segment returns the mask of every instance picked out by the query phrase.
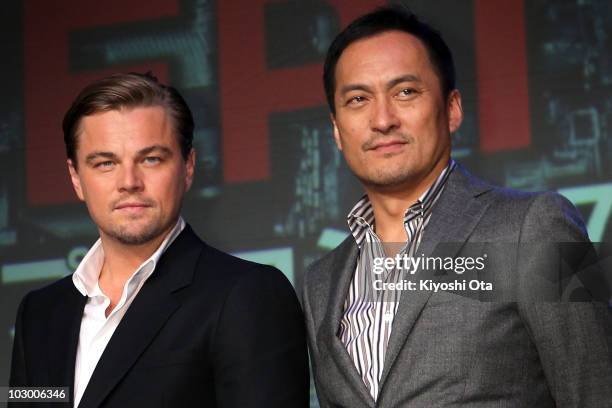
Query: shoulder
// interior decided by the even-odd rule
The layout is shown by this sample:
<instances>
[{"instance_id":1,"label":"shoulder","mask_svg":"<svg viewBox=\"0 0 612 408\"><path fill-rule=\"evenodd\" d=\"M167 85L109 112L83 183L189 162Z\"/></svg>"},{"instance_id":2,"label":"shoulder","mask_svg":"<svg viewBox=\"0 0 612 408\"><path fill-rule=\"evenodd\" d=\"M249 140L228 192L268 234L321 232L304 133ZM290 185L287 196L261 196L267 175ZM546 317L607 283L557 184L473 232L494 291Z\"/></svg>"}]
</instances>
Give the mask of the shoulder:
<instances>
[{"instance_id":1,"label":"shoulder","mask_svg":"<svg viewBox=\"0 0 612 408\"><path fill-rule=\"evenodd\" d=\"M25 316L34 315L38 318L49 315L53 311L67 301L68 298L76 298L83 297L74 285L71 274L61 279L39 289L34 290L28 293L22 300L20 306L20 313Z\"/></svg>"},{"instance_id":2,"label":"shoulder","mask_svg":"<svg viewBox=\"0 0 612 408\"><path fill-rule=\"evenodd\" d=\"M556 208L566 212L576 212L575 208L568 199L557 193L552 191L523 191L495 185L472 174L458 163L453 176L455 184L459 184L472 191L477 196L481 194L490 200L498 204L507 204L518 208L525 209L533 206L534 209L543 208Z\"/></svg>"},{"instance_id":3,"label":"shoulder","mask_svg":"<svg viewBox=\"0 0 612 408\"><path fill-rule=\"evenodd\" d=\"M523 213L530 212L538 213L551 211L563 213L571 217L575 217L579 214L576 209L568 199L556 192L552 191L530 192L521 191L508 188L494 186L490 193L495 204L505 206L509 210L515 210Z\"/></svg>"},{"instance_id":4,"label":"shoulder","mask_svg":"<svg viewBox=\"0 0 612 408\"><path fill-rule=\"evenodd\" d=\"M265 284L291 288L291 284L282 272L274 267L245 260L226 253L204 242L188 224L185 229L168 249L161 259L158 267L166 274L178 276L174 279L179 282L177 286L193 285L193 294L200 297L201 293L206 293L207 297L215 297L227 295L228 291L238 283L251 282L254 288L258 288Z\"/></svg>"},{"instance_id":5,"label":"shoulder","mask_svg":"<svg viewBox=\"0 0 612 408\"><path fill-rule=\"evenodd\" d=\"M528 192L515 190L503 187L495 187L490 191L488 199L490 203L491 210L496 211L508 221L512 220L518 221L522 224L526 217L543 213L549 214L551 210L555 213L565 207L568 213L570 208L576 213L575 208L563 197L557 193L548 191L540 192Z\"/></svg>"},{"instance_id":6,"label":"shoulder","mask_svg":"<svg viewBox=\"0 0 612 408\"><path fill-rule=\"evenodd\" d=\"M80 294L74 285L72 278L72 274L43 287L29 292L26 296L31 303L41 304L46 306L61 302L66 296L73 295L82 296Z\"/></svg>"},{"instance_id":7,"label":"shoulder","mask_svg":"<svg viewBox=\"0 0 612 408\"><path fill-rule=\"evenodd\" d=\"M528 192L492 185L472 175L463 168L458 166L458 177L464 179L463 183L475 192L482 191L481 199L485 201L488 206L487 213L489 217L495 219L501 229L510 226L512 230L519 231L521 239L533 239L538 235L546 235L550 238L559 233L576 237L587 235L583 220L579 212L568 199L553 191Z\"/></svg>"},{"instance_id":8,"label":"shoulder","mask_svg":"<svg viewBox=\"0 0 612 408\"><path fill-rule=\"evenodd\" d=\"M589 238L582 216L574 206L568 199L557 193L550 192L536 194L532 199L528 209L525 214L521 230L522 241L537 240L539 236L555 237L559 242L564 241L581 241Z\"/></svg>"},{"instance_id":9,"label":"shoulder","mask_svg":"<svg viewBox=\"0 0 612 408\"><path fill-rule=\"evenodd\" d=\"M504 205L523 210L528 207L535 198L540 195L549 194L544 192L530 192L513 189L496 185L474 175L458 163L449 180L450 188L459 186L460 189L468 190L474 196L485 200L494 205Z\"/></svg>"},{"instance_id":10,"label":"shoulder","mask_svg":"<svg viewBox=\"0 0 612 408\"><path fill-rule=\"evenodd\" d=\"M303 286L304 294L308 291L315 293L322 293L327 290L332 283L337 280L342 272L342 268L346 267L350 263L356 260L358 252L356 244L353 235L349 235L342 243L322 257L315 261L307 267L304 273Z\"/></svg>"},{"instance_id":11,"label":"shoulder","mask_svg":"<svg viewBox=\"0 0 612 408\"><path fill-rule=\"evenodd\" d=\"M269 265L265 265L245 260L229 254L215 248L205 243L196 267L198 274L206 276L208 284L213 284L217 287L227 290L233 290L242 288L252 290L261 290L275 288L280 290L293 292L293 287L285 275L278 269Z\"/></svg>"},{"instance_id":12,"label":"shoulder","mask_svg":"<svg viewBox=\"0 0 612 408\"><path fill-rule=\"evenodd\" d=\"M247 335L252 330L258 330L264 327L288 327L302 320L301 310L296 293L291 283L283 273L275 267L241 259L207 245L203 250L196 271L196 277L193 295L208 305L213 305L211 309L215 311L218 321L217 331L223 333L233 333L234 328L241 328L241 335Z\"/></svg>"},{"instance_id":13,"label":"shoulder","mask_svg":"<svg viewBox=\"0 0 612 408\"><path fill-rule=\"evenodd\" d=\"M496 209L502 211L508 219L513 218L520 220L520 232L523 239L535 234L544 234L552 237L561 232L577 236L587 236L585 224L581 215L574 205L565 197L558 193L550 191L538 192L524 192L503 188L495 188L493 194Z\"/></svg>"}]
</instances>

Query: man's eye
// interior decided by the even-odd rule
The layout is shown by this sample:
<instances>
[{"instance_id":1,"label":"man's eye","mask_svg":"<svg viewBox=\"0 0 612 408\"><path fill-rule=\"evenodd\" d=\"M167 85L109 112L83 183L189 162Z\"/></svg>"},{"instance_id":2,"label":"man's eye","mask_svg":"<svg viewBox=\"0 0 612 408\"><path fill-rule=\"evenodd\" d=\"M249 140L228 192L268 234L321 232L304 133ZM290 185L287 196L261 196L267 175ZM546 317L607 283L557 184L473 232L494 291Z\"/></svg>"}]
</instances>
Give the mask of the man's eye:
<instances>
[{"instance_id":1,"label":"man's eye","mask_svg":"<svg viewBox=\"0 0 612 408\"><path fill-rule=\"evenodd\" d=\"M404 88L399 92L399 96L404 98L412 96L417 92L415 89L411 88Z\"/></svg>"},{"instance_id":2,"label":"man's eye","mask_svg":"<svg viewBox=\"0 0 612 408\"><path fill-rule=\"evenodd\" d=\"M353 96L355 97L351 97L347 102L347 104L359 104L365 101L365 97L361 96Z\"/></svg>"},{"instance_id":3,"label":"man's eye","mask_svg":"<svg viewBox=\"0 0 612 408\"><path fill-rule=\"evenodd\" d=\"M93 167L97 168L106 169L110 168L115 164L111 161L104 161L98 163Z\"/></svg>"},{"instance_id":4,"label":"man's eye","mask_svg":"<svg viewBox=\"0 0 612 408\"><path fill-rule=\"evenodd\" d=\"M161 158L153 156L148 156L149 157L145 157L143 160L145 164L158 164L160 161L161 163Z\"/></svg>"}]
</instances>

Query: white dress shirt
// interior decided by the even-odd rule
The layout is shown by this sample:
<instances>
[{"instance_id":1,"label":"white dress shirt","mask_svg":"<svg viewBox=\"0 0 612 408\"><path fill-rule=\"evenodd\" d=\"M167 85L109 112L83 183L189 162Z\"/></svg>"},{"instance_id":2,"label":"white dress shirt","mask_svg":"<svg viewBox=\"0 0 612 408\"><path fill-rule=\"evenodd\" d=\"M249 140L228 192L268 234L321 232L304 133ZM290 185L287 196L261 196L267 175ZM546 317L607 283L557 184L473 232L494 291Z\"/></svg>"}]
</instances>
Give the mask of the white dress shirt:
<instances>
[{"instance_id":1,"label":"white dress shirt","mask_svg":"<svg viewBox=\"0 0 612 408\"><path fill-rule=\"evenodd\" d=\"M185 227L185 222L180 216L177 223L151 257L142 263L125 283L120 300L107 318L105 312L110 304L110 300L101 290L99 286L99 277L104 261L104 251L99 238L87 253L72 276L74 284L81 294L88 297L82 317L75 364L74 407L78 406L90 379L99 360L115 330L141 288L153 272L159 259L163 253Z\"/></svg>"}]
</instances>

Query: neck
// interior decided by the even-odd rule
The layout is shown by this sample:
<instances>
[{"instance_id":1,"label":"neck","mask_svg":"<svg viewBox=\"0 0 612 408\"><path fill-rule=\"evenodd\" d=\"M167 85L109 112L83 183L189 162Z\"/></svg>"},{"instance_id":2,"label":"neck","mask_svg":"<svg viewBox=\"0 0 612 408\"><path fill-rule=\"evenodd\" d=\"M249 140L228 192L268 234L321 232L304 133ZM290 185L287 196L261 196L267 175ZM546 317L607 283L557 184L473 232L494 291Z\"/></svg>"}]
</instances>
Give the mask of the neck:
<instances>
[{"instance_id":1,"label":"neck","mask_svg":"<svg viewBox=\"0 0 612 408\"><path fill-rule=\"evenodd\" d=\"M395 243L405 242L407 238L406 232L404 226L404 217L406 210L418 200L432 185L447 165L449 160L447 159L438 162L431 171L424 176L409 179L400 185L391 187L367 186L364 187L372 206L375 219L376 233L383 242Z\"/></svg>"},{"instance_id":2,"label":"neck","mask_svg":"<svg viewBox=\"0 0 612 408\"><path fill-rule=\"evenodd\" d=\"M123 285L142 263L152 256L159 247L168 234L177 223L173 223L170 227L157 237L145 243L138 245L130 245L122 243L115 239L101 232L101 239L104 252L104 267L100 278L112 283Z\"/></svg>"}]
</instances>

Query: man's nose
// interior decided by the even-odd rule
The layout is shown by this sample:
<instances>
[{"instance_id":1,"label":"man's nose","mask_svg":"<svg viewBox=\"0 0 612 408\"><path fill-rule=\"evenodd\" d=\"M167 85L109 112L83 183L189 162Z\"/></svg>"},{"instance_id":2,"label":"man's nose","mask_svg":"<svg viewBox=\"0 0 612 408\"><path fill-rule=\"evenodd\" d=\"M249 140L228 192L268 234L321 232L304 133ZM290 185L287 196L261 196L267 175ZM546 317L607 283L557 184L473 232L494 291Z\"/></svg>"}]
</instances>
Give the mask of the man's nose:
<instances>
[{"instance_id":1,"label":"man's nose","mask_svg":"<svg viewBox=\"0 0 612 408\"><path fill-rule=\"evenodd\" d=\"M141 171L136 165L131 164L122 166L118 182L118 187L121 192L136 192L144 190L144 184Z\"/></svg>"},{"instance_id":2,"label":"man's nose","mask_svg":"<svg viewBox=\"0 0 612 408\"><path fill-rule=\"evenodd\" d=\"M383 134L387 134L392 131L400 127L400 121L392 101L385 99L379 99L374 102L372 113L371 122L372 130Z\"/></svg>"}]
</instances>

